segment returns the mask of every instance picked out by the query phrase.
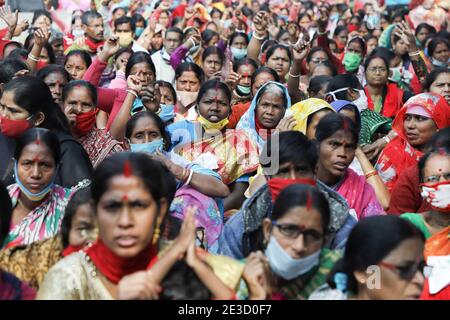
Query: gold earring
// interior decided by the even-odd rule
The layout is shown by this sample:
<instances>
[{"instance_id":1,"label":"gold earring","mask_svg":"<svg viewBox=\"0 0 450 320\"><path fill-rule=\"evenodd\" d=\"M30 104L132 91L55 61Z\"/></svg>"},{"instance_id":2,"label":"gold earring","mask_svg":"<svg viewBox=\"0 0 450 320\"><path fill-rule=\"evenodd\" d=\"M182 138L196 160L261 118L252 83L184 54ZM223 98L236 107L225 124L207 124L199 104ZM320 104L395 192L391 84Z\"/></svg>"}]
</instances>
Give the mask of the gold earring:
<instances>
[{"instance_id":1,"label":"gold earring","mask_svg":"<svg viewBox=\"0 0 450 320\"><path fill-rule=\"evenodd\" d=\"M161 233L160 227L161 223L160 224L160 219L158 219L156 229L154 231L152 242L153 245L156 245L160 237L160 233Z\"/></svg>"}]
</instances>

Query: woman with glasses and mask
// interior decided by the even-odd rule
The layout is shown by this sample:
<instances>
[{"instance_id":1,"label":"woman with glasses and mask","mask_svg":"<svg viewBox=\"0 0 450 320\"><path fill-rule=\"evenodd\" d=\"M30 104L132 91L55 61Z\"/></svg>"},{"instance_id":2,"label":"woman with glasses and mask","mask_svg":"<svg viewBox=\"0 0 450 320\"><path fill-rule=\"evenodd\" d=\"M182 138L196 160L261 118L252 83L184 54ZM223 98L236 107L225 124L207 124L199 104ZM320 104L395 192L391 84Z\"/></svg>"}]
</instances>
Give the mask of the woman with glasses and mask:
<instances>
[{"instance_id":1,"label":"woman with glasses and mask","mask_svg":"<svg viewBox=\"0 0 450 320\"><path fill-rule=\"evenodd\" d=\"M341 255L338 251L333 251L325 248L327 229L330 218L330 210L325 196L318 190L311 186L303 184L294 184L283 189L276 199L273 208L271 216L264 219L260 249L251 253L247 258L247 264L244 270L243 277L248 288L249 299L307 299L312 292L325 283L327 274Z\"/></svg>"},{"instance_id":2,"label":"woman with glasses and mask","mask_svg":"<svg viewBox=\"0 0 450 320\"><path fill-rule=\"evenodd\" d=\"M311 296L310 300L394 300L419 299L424 281L424 265L423 258L424 238L422 233L412 224L400 218L393 216L379 216L366 219L359 222L350 233L343 258L336 263L328 277L328 284L315 291Z\"/></svg>"}]
</instances>

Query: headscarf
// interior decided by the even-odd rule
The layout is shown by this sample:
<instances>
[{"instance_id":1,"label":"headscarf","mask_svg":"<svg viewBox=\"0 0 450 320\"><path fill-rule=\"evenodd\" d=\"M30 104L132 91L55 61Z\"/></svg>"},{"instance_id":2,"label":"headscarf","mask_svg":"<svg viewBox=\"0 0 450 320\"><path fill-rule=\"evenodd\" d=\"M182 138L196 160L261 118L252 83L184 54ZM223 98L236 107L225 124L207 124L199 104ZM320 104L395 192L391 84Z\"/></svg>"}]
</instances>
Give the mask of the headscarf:
<instances>
[{"instance_id":1,"label":"headscarf","mask_svg":"<svg viewBox=\"0 0 450 320\"><path fill-rule=\"evenodd\" d=\"M335 100L330 104L336 112L340 112L344 107L350 106L353 110L355 112L356 124L358 129L358 133L361 129L361 117L360 112L357 106L352 102L345 100Z\"/></svg>"},{"instance_id":2,"label":"headscarf","mask_svg":"<svg viewBox=\"0 0 450 320\"><path fill-rule=\"evenodd\" d=\"M334 111L331 105L325 101L321 99L315 98L310 98L299 102L294 105L289 109L292 113L297 123L293 130L302 132L302 133L306 134L308 118L311 115L316 112L326 108Z\"/></svg>"},{"instance_id":3,"label":"headscarf","mask_svg":"<svg viewBox=\"0 0 450 320\"><path fill-rule=\"evenodd\" d=\"M258 147L262 148L265 142L263 138L259 135L256 129L256 123L255 119L256 117L255 113L257 105L262 95L265 91L264 87L265 88L270 85L275 85L282 90L282 92L285 96L286 105L284 106L286 110L291 107L291 100L287 88L280 83L272 81L269 81L259 89L251 102L250 106L246 113L242 116L235 129L242 129L247 131L252 139L257 143Z\"/></svg>"},{"instance_id":4,"label":"headscarf","mask_svg":"<svg viewBox=\"0 0 450 320\"><path fill-rule=\"evenodd\" d=\"M395 27L395 25L389 25L382 33L380 36L378 43L380 47L384 47L388 49L392 49L392 45L391 38L392 33Z\"/></svg>"}]
</instances>

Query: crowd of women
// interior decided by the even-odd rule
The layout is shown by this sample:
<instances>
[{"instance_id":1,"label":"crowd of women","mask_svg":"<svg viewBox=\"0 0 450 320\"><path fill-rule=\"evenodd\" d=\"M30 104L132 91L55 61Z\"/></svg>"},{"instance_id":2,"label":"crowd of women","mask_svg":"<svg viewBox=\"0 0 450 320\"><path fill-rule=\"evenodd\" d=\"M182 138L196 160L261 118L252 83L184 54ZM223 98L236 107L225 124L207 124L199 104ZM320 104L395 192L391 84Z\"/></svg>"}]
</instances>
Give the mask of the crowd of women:
<instances>
[{"instance_id":1,"label":"crowd of women","mask_svg":"<svg viewBox=\"0 0 450 320\"><path fill-rule=\"evenodd\" d=\"M1 7L0 58L0 299L256 299L261 300L450 299L450 13L447 1L421 0L404 1L194 0L44 0L45 9L35 11L31 22L22 20L7 6ZM60 18L63 11L71 16L68 22Z\"/></svg>"}]
</instances>

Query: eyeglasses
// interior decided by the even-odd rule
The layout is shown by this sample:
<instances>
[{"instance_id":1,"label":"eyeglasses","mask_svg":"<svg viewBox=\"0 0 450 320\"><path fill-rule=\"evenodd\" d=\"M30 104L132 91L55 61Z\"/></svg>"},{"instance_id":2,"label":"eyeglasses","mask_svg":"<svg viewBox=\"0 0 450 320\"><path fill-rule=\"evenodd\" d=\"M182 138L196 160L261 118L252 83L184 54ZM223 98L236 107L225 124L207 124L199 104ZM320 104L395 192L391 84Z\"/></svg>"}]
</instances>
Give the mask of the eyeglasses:
<instances>
[{"instance_id":1,"label":"eyeglasses","mask_svg":"<svg viewBox=\"0 0 450 320\"><path fill-rule=\"evenodd\" d=\"M399 266L382 261L378 264L380 265L391 270L395 270L398 274L401 279L410 281L415 275L417 271L419 271L426 276L429 276L430 272L430 268L426 266L425 262L426 261L422 260L418 263L414 263L404 266Z\"/></svg>"},{"instance_id":2,"label":"eyeglasses","mask_svg":"<svg viewBox=\"0 0 450 320\"><path fill-rule=\"evenodd\" d=\"M272 221L272 225L278 228L281 234L293 240L297 238L301 233L304 239L305 245L309 245L319 243L323 238L323 234L315 230L305 230L300 228L296 225L290 224L279 224L275 221Z\"/></svg>"},{"instance_id":3,"label":"eyeglasses","mask_svg":"<svg viewBox=\"0 0 450 320\"><path fill-rule=\"evenodd\" d=\"M445 182L450 180L450 172L449 172L439 175L435 175L429 176L424 178L424 182L427 183L437 183L441 181L441 176Z\"/></svg>"},{"instance_id":4,"label":"eyeglasses","mask_svg":"<svg viewBox=\"0 0 450 320\"><path fill-rule=\"evenodd\" d=\"M366 70L372 73L386 73L387 71L388 70L384 67L371 67Z\"/></svg>"}]
</instances>

